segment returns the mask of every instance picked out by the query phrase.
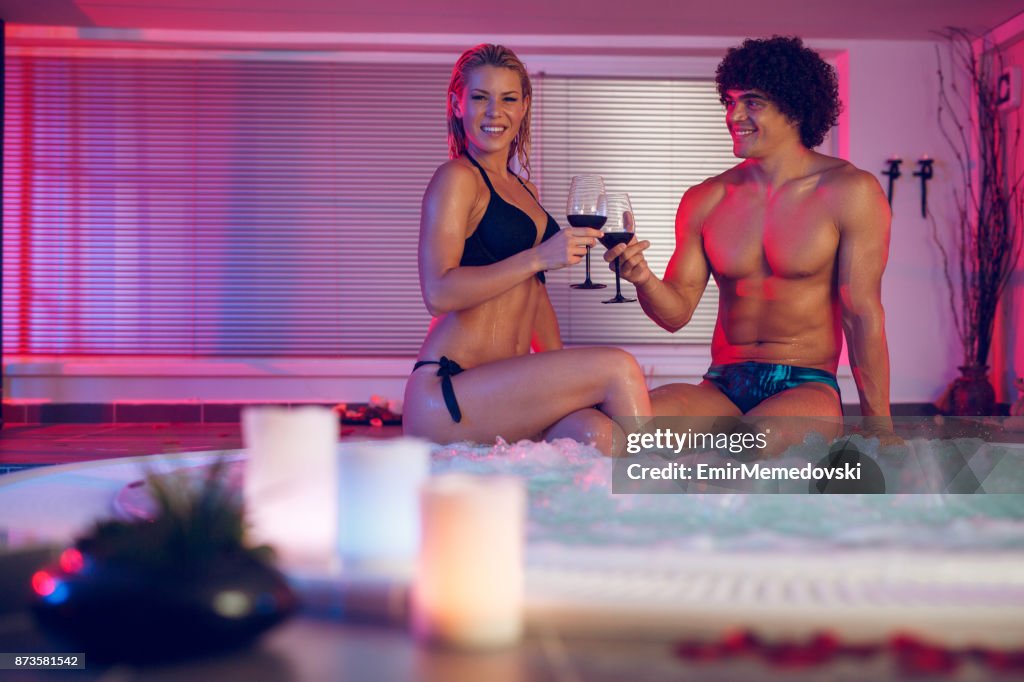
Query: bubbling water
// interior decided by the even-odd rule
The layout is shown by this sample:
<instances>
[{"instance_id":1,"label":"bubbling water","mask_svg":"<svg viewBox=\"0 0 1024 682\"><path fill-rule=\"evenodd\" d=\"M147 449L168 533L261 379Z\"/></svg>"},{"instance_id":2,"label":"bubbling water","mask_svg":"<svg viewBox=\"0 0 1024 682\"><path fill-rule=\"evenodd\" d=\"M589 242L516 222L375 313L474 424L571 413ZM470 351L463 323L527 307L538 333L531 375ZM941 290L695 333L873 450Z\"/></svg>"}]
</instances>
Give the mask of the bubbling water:
<instances>
[{"instance_id":1,"label":"bubbling water","mask_svg":"<svg viewBox=\"0 0 1024 682\"><path fill-rule=\"evenodd\" d=\"M946 493L807 495L807 482L791 482L779 488L786 492L770 494L738 493L612 494L613 460L602 456L596 448L567 439L539 443L526 440L511 444L499 439L493 447L458 444L436 447L432 456L432 473L458 472L520 476L528 485L530 504L528 542L568 545L626 545L690 550L825 549L831 548L1006 549L1024 549L1024 494L992 494L1022 488L1024 449L1020 446L997 446L970 439L914 439L899 447L879 448L878 442L854 435L849 442L879 465L888 481L900 481L905 489L939 490L964 461L964 452L970 453L970 476L983 484L986 494L950 494ZM796 467L819 461L829 447L820 436L811 433L804 442L789 449L777 464Z\"/></svg>"}]
</instances>

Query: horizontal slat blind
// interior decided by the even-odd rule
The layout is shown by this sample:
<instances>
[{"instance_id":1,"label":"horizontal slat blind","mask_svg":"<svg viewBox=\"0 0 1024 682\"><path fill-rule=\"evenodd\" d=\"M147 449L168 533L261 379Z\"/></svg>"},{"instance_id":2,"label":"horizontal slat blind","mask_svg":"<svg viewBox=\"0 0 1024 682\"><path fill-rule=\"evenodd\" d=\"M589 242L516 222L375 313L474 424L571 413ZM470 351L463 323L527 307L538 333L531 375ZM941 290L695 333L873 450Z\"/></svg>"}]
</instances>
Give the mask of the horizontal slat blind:
<instances>
[{"instance_id":1,"label":"horizontal slat blind","mask_svg":"<svg viewBox=\"0 0 1024 682\"><path fill-rule=\"evenodd\" d=\"M565 202L572 174L593 173L603 175L608 189L630 192L639 238L651 240L652 245L645 253L654 273L661 277L674 248L674 219L679 200L686 189L736 164L722 110L713 81L691 79L675 80L588 78L540 76L535 81L535 106L536 174L546 207L564 223ZM583 265L549 273L548 288L566 340L575 343L657 343L674 342L709 343L717 314L718 292L712 279L690 324L673 337L650 321L636 303L607 306L599 302L614 295L614 275L603 260L604 248L599 245L593 250L592 271L595 280L609 285L605 290L573 290L568 284L583 280ZM624 283L624 295L635 297L633 286Z\"/></svg>"},{"instance_id":2,"label":"horizontal slat blind","mask_svg":"<svg viewBox=\"0 0 1024 682\"><path fill-rule=\"evenodd\" d=\"M429 320L419 294L416 259L420 198L434 168L446 158L444 96L449 68L442 65L334 63L295 61L8 56L4 193L4 351L19 354L102 354L224 356L382 356L415 354Z\"/></svg>"},{"instance_id":3,"label":"horizontal slat blind","mask_svg":"<svg viewBox=\"0 0 1024 682\"><path fill-rule=\"evenodd\" d=\"M3 345L8 354L247 356L404 356L416 353L429 320L420 297L416 261L420 198L434 168L446 158L444 101L449 65L265 58L254 52L223 58L88 56L88 50L50 56L8 49L4 186ZM734 164L712 84L700 81L663 81L535 76L534 172L548 209L564 224L564 200L572 173L601 171L610 186L631 190L642 236L655 242L648 255L660 275L673 246L672 223L677 202L685 188ZM693 324L671 338L645 318L637 305L607 307L597 302L611 293L572 291L566 285L583 277L579 267L550 274L549 285L567 343L707 342L717 300L712 283ZM598 278L610 284L613 275L597 260Z\"/></svg>"}]
</instances>

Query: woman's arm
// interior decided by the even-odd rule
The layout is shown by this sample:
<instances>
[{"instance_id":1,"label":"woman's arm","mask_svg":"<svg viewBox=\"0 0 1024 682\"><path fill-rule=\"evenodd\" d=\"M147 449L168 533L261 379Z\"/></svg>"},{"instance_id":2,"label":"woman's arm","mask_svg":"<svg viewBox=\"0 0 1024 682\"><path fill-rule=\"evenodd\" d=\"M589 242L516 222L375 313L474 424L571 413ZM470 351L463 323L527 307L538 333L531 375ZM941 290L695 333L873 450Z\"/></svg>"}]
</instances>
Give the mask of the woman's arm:
<instances>
[{"instance_id":1,"label":"woman's arm","mask_svg":"<svg viewBox=\"0 0 1024 682\"><path fill-rule=\"evenodd\" d=\"M428 311L435 316L449 312L474 307L510 289L541 271L556 269L579 262L585 253L587 243L594 245L601 232L585 228L565 228L559 234L536 247L526 250L493 264L482 266L460 266L470 218L478 186L478 177L472 169L453 161L440 166L429 184L423 199L419 245L419 266L421 289Z\"/></svg>"}]
</instances>

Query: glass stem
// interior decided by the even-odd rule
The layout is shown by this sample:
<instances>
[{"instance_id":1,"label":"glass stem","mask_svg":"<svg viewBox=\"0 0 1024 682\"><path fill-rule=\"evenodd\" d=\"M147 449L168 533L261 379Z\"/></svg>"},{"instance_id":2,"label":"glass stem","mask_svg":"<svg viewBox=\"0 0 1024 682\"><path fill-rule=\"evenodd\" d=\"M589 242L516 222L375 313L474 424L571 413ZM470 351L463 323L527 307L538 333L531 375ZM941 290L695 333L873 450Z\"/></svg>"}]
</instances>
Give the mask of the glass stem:
<instances>
[{"instance_id":1,"label":"glass stem","mask_svg":"<svg viewBox=\"0 0 1024 682\"><path fill-rule=\"evenodd\" d=\"M590 254L592 246L587 246L585 259L586 263L585 270L586 274L585 279L585 284L591 284L591 274L590 269L591 265Z\"/></svg>"},{"instance_id":2,"label":"glass stem","mask_svg":"<svg viewBox=\"0 0 1024 682\"><path fill-rule=\"evenodd\" d=\"M618 256L615 260L616 289L616 299L621 297L620 281L619 260Z\"/></svg>"}]
</instances>

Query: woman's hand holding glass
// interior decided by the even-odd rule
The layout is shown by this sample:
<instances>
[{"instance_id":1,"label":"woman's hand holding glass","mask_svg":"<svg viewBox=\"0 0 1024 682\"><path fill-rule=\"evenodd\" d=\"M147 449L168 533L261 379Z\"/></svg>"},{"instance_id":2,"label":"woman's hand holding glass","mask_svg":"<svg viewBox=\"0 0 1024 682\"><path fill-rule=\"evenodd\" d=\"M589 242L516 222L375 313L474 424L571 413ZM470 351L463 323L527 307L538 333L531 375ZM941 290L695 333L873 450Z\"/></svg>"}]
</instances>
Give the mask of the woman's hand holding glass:
<instances>
[{"instance_id":1,"label":"woman's hand holding glass","mask_svg":"<svg viewBox=\"0 0 1024 682\"><path fill-rule=\"evenodd\" d=\"M602 231L591 228L582 228L568 227L562 229L550 239L535 247L542 271L558 269L579 263L602 236Z\"/></svg>"},{"instance_id":2,"label":"woman's hand holding glass","mask_svg":"<svg viewBox=\"0 0 1024 682\"><path fill-rule=\"evenodd\" d=\"M600 229L606 219L607 213L605 201L605 191L603 179L600 175L577 175L572 178L567 199L566 213L569 223L574 227L584 227ZM586 272L585 279L582 283L572 284L570 288L581 289L601 289L606 288L606 284L596 283L591 280L590 263L590 251L588 247L585 255L586 261Z\"/></svg>"}]
</instances>

